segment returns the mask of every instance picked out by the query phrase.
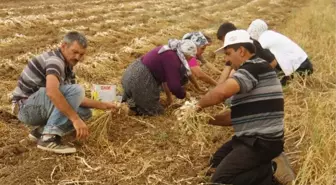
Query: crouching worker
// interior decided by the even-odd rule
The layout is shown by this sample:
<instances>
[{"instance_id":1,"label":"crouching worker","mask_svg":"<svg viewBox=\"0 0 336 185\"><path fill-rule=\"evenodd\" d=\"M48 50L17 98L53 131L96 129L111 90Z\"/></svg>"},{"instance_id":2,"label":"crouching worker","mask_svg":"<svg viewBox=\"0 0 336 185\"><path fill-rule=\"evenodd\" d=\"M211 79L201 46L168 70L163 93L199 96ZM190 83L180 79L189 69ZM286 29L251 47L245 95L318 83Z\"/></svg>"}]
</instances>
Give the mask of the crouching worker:
<instances>
[{"instance_id":1,"label":"crouching worker","mask_svg":"<svg viewBox=\"0 0 336 185\"><path fill-rule=\"evenodd\" d=\"M37 141L37 148L44 150L63 154L76 152L76 148L62 144L61 137L75 129L77 138L82 139L86 138L89 133L88 127L83 120L88 120L91 116L91 112L89 108L108 109L115 109L116 105L112 103L104 103L86 98L84 88L75 83L75 75L73 72L73 68L77 63L81 61L86 51L87 43L86 37L77 32L70 32L65 35L60 47L54 51L46 52L29 60L27 65L21 74L17 86L13 92L13 102L18 108L16 112L20 121L28 125L37 126L29 135L30 140Z\"/></svg>"},{"instance_id":2,"label":"crouching worker","mask_svg":"<svg viewBox=\"0 0 336 185\"><path fill-rule=\"evenodd\" d=\"M197 47L197 50L196 57L194 57L190 60L188 62L192 72L192 74L190 77L190 81L195 87L198 91L202 93L206 93L206 89L202 89L199 85L197 81L194 77L195 77L210 85L215 86L217 85L217 82L210 76L204 72L202 70L197 61L197 59L201 61L203 64L204 59L202 55L204 52L207 46L211 45L211 39L207 36L202 33L203 32L192 32L184 35L182 39L185 40L192 40ZM205 63L209 64L211 63L207 62Z\"/></svg>"},{"instance_id":3,"label":"crouching worker","mask_svg":"<svg viewBox=\"0 0 336 185\"><path fill-rule=\"evenodd\" d=\"M161 114L165 111L160 102L160 95L161 87L162 85L167 96L168 104L172 103L172 93L178 98L181 99L185 98L186 93L183 87L184 83L188 80L188 76L192 75L187 61L194 57L195 57L197 51L196 46L191 40L178 40L170 39L167 45L157 47L152 50L143 56L137 59L131 64L128 67L124 73L122 79L122 86L124 90L123 101L127 103L132 111L137 115L147 115L151 116Z\"/></svg>"},{"instance_id":4,"label":"crouching worker","mask_svg":"<svg viewBox=\"0 0 336 185\"><path fill-rule=\"evenodd\" d=\"M222 119L225 126L233 126L235 134L231 140L226 143L214 154L212 162L212 167L216 168L211 180L215 184L254 185L268 185L272 184L273 174L271 160L280 154L283 150L284 122L284 103L282 87L276 73L269 64L269 63L255 55L255 48L249 34L244 30L235 30L226 34L224 41L224 46L218 51L223 51L226 55L225 61L231 61L233 67L236 71L233 76L210 91L201 99L197 105L198 109L200 109L221 103L226 99L233 96L231 110L225 113Z\"/></svg>"},{"instance_id":5,"label":"crouching worker","mask_svg":"<svg viewBox=\"0 0 336 185\"><path fill-rule=\"evenodd\" d=\"M313 73L313 65L309 59L307 53L297 44L289 38L279 33L272 30L268 30L268 26L264 20L257 19L252 22L247 30L253 39L257 40L263 48L271 51L274 55L276 59L276 63L271 64L276 70L280 74L284 74L285 76L281 78L282 85L286 85L290 79L294 78L293 72L305 77Z\"/></svg>"}]
</instances>

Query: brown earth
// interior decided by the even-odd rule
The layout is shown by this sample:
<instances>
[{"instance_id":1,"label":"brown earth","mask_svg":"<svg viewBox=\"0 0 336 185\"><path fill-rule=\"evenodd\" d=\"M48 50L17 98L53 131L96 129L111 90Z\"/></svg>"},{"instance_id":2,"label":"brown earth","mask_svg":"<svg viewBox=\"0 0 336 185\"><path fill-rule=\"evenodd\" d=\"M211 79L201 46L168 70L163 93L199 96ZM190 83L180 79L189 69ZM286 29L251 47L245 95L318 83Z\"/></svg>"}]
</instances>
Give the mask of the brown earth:
<instances>
[{"instance_id":1,"label":"brown earth","mask_svg":"<svg viewBox=\"0 0 336 185\"><path fill-rule=\"evenodd\" d=\"M215 36L218 26L225 21L231 21L242 28L246 28L249 22L256 18L265 18L274 29L283 24L292 13L305 5L306 1L302 0L293 1L287 0L247 0L235 1L207 0L198 2L189 0L177 1L178 0L162 1L146 0L142 1L128 0L98 0L92 1L84 0L16 1L2 0L0 7L0 74L1 78L0 87L1 91L0 112L0 184L12 185L23 184L197 184L208 181L204 175L209 157L232 133L230 129L214 127L207 127L207 143L199 142L192 137L181 133L176 120L170 110L163 116L151 118L138 118L155 126L154 128L130 118L116 118L112 121L109 133L110 146L103 148L93 141L83 142L73 141L73 136L68 138L80 151L74 155L58 155L45 152L36 149L35 144L25 140L30 130L9 114L10 106L7 95L16 86L16 81L28 58L45 50L56 47L65 32L69 30L77 30L86 34L90 42L90 46L85 61L76 68L80 82L87 86L92 83L114 83L119 85L121 74L128 64L155 46L163 44L170 38L180 38L184 33L196 30L201 30L210 35L215 42L205 53L205 57L221 69L220 58L212 53L221 43L217 41Z\"/></svg>"}]
</instances>

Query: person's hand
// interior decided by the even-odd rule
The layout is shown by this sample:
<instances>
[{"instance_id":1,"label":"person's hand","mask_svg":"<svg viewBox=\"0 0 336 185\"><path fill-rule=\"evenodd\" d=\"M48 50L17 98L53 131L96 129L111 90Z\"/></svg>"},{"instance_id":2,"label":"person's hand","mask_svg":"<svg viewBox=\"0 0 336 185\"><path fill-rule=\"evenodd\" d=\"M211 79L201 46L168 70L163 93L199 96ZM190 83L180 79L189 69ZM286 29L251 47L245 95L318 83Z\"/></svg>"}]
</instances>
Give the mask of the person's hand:
<instances>
[{"instance_id":1,"label":"person's hand","mask_svg":"<svg viewBox=\"0 0 336 185\"><path fill-rule=\"evenodd\" d=\"M121 103L121 105L119 109L119 114L122 113L126 115L134 115L137 113L133 111L129 108L129 107L127 103Z\"/></svg>"},{"instance_id":2,"label":"person's hand","mask_svg":"<svg viewBox=\"0 0 336 185\"><path fill-rule=\"evenodd\" d=\"M202 109L201 105L200 107L199 104L196 104L195 106L195 110L196 112L200 112Z\"/></svg>"},{"instance_id":3,"label":"person's hand","mask_svg":"<svg viewBox=\"0 0 336 185\"><path fill-rule=\"evenodd\" d=\"M112 110L110 111L115 112L120 109L121 105L121 103L107 102L105 102L105 105L107 110Z\"/></svg>"},{"instance_id":4,"label":"person's hand","mask_svg":"<svg viewBox=\"0 0 336 185\"><path fill-rule=\"evenodd\" d=\"M231 110L225 110L225 111L217 115L213 116L213 119L210 119L208 122L208 124L212 125L223 126L230 126L232 125L231 118Z\"/></svg>"},{"instance_id":5,"label":"person's hand","mask_svg":"<svg viewBox=\"0 0 336 185\"><path fill-rule=\"evenodd\" d=\"M208 88L202 87L201 87L197 90L202 94L206 94L208 90Z\"/></svg>"},{"instance_id":6,"label":"person's hand","mask_svg":"<svg viewBox=\"0 0 336 185\"><path fill-rule=\"evenodd\" d=\"M81 118L78 119L74 121L73 120L73 125L76 131L76 138L79 139L84 139L88 137L89 133L88 128L87 126Z\"/></svg>"},{"instance_id":7,"label":"person's hand","mask_svg":"<svg viewBox=\"0 0 336 185\"><path fill-rule=\"evenodd\" d=\"M191 98L191 94L188 92L186 92L185 99L190 99Z\"/></svg>"},{"instance_id":8,"label":"person's hand","mask_svg":"<svg viewBox=\"0 0 336 185\"><path fill-rule=\"evenodd\" d=\"M166 104L167 108L168 107L173 103L173 98L171 97L167 97Z\"/></svg>"}]
</instances>

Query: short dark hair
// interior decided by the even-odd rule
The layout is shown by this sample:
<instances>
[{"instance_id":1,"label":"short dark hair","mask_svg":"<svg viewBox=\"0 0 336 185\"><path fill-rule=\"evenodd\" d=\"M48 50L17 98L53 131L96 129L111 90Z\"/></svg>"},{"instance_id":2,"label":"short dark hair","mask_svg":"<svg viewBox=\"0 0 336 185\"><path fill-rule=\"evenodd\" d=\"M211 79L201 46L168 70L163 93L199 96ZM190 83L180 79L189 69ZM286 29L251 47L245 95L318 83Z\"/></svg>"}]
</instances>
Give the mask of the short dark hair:
<instances>
[{"instance_id":1,"label":"short dark hair","mask_svg":"<svg viewBox=\"0 0 336 185\"><path fill-rule=\"evenodd\" d=\"M217 32L217 37L219 40L223 40L224 39L226 34L231 31L236 30L237 30L236 26L232 23L228 22L226 22L222 24L219 28Z\"/></svg>"},{"instance_id":2,"label":"short dark hair","mask_svg":"<svg viewBox=\"0 0 336 185\"><path fill-rule=\"evenodd\" d=\"M241 46L248 50L251 54L255 54L256 52L256 48L254 44L252 43L239 43L231 45L230 45L225 48L225 49L230 48L234 49L236 52Z\"/></svg>"}]
</instances>

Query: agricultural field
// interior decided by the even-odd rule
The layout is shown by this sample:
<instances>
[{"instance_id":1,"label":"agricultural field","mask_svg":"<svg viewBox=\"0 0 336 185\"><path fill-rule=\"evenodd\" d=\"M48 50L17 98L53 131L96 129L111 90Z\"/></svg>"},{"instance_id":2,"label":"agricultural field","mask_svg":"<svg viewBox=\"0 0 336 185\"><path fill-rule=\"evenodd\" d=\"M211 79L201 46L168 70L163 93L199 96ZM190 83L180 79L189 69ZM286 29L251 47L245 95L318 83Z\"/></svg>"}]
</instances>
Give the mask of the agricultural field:
<instances>
[{"instance_id":1,"label":"agricultural field","mask_svg":"<svg viewBox=\"0 0 336 185\"><path fill-rule=\"evenodd\" d=\"M0 155L0 184L13 185L30 184L105 184L126 185L153 184L162 185L207 184L210 178L205 175L210 155L233 135L232 129L206 125L205 121L201 120L199 128L190 133L175 117L172 110L167 110L164 116L152 117L129 117L120 115L112 116L112 120L101 135L108 136L103 144L92 138L86 141L75 141L73 135L66 138L77 147L78 151L75 155L57 155L38 150L34 144L25 141L30 130L17 120L15 116L9 114L11 106L7 96L15 87L19 76L28 59L41 52L57 47L62 37L67 31L76 30L85 34L90 42L85 60L75 68L79 83L85 86L89 96L90 84L116 84L120 90L120 79L125 68L134 60L156 46L165 44L169 38L181 38L185 33L200 30L210 36L214 42L205 52L204 57L222 70L222 56L216 56L213 51L223 44L215 38L218 26L225 21L230 21L242 28L246 28L253 19L260 18L266 20L270 28L285 34L304 48L312 60L315 70L314 74L305 80L297 78L285 88L285 150L297 175L296 185L329 185L336 184L336 141L335 110L336 106L335 37L335 2L331 0L206 0L202 1L182 0L165 0L161 1L147 0L29 0L1 0L0 7ZM215 113L220 107L206 109L207 113ZM219 78L214 73L212 77Z\"/></svg>"}]
</instances>

